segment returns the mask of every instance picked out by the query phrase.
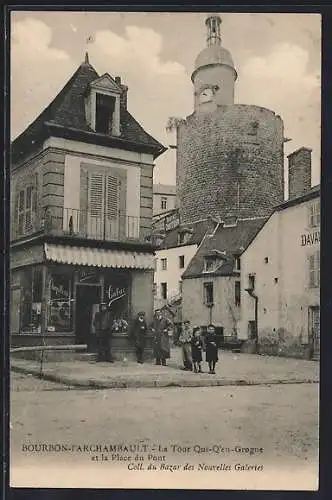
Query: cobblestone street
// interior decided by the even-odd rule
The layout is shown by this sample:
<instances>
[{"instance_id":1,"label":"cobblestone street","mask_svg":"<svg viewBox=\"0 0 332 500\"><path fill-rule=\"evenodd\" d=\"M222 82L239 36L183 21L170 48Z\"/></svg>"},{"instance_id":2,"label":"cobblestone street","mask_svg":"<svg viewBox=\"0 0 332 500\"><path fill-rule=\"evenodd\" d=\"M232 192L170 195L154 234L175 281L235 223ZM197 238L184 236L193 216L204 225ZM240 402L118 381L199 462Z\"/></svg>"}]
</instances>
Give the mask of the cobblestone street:
<instances>
[{"instance_id":1,"label":"cobblestone street","mask_svg":"<svg viewBox=\"0 0 332 500\"><path fill-rule=\"evenodd\" d=\"M313 489L317 481L318 467L318 384L281 385L246 387L227 387L103 390L78 390L14 373L12 380L11 407L11 436L12 484L55 486L68 486L73 482L78 486L127 487L149 487L169 487L167 480L175 487L220 488L243 486L242 481L254 481L256 487L286 488ZM157 456L164 455L167 464L190 464L195 467L199 464L263 464L265 472L230 475L210 472L193 476L167 472L160 475L135 471L128 473L128 463L123 464L120 456L107 459L104 464L93 463L93 453L61 453L32 451L35 444L55 444L78 445L104 443L138 444L144 442L165 452L153 452ZM225 455L221 447L234 451L237 446L247 451ZM249 448L263 448L262 452L249 454ZM71 474L64 474L64 467L72 467ZM206 452L214 446L218 446L213 453ZM118 474L109 474L110 468ZM190 452L181 452L190 447Z\"/></svg>"}]
</instances>

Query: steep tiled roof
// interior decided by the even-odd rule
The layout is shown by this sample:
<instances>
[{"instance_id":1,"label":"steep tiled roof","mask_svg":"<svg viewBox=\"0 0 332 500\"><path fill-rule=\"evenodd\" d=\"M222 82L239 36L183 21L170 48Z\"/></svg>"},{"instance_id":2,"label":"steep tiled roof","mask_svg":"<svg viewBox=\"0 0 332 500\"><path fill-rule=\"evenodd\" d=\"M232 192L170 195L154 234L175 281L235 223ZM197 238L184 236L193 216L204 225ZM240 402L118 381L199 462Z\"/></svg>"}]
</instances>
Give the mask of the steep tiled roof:
<instances>
[{"instance_id":1,"label":"steep tiled roof","mask_svg":"<svg viewBox=\"0 0 332 500\"><path fill-rule=\"evenodd\" d=\"M189 245L195 245L195 244L199 245L203 239L208 227L208 223L207 220L202 220L189 225L188 229L192 229L192 233L190 237L182 246ZM167 233L160 248L160 249L164 249L171 248L179 246L178 241L179 227Z\"/></svg>"},{"instance_id":2,"label":"steep tiled roof","mask_svg":"<svg viewBox=\"0 0 332 500\"><path fill-rule=\"evenodd\" d=\"M98 74L90 64L85 62L80 66L55 98L23 133L14 140L12 144L13 161L35 149L37 145L41 143L55 132L59 134L62 130L66 138L70 138L70 134L75 134L76 140L79 132L89 134L89 142L98 142L101 138L104 145L108 139L109 144L117 142L119 147L126 149L131 149L135 146L153 153L155 157L162 153L166 148L145 131L141 126L122 105L120 109L121 137L102 136L94 132L86 122L84 96L89 84L99 78Z\"/></svg>"},{"instance_id":3,"label":"steep tiled roof","mask_svg":"<svg viewBox=\"0 0 332 500\"><path fill-rule=\"evenodd\" d=\"M239 220L235 226L224 227L220 225L213 236L206 236L203 241L196 254L191 261L181 278L192 278L201 276L203 274L209 276L227 276L234 273L234 255L238 255L242 253L255 236L268 218L261 219L245 220ZM204 265L204 259L205 255L211 253L214 249L226 253L226 259L221 259L221 266L215 272L203 273Z\"/></svg>"}]
</instances>

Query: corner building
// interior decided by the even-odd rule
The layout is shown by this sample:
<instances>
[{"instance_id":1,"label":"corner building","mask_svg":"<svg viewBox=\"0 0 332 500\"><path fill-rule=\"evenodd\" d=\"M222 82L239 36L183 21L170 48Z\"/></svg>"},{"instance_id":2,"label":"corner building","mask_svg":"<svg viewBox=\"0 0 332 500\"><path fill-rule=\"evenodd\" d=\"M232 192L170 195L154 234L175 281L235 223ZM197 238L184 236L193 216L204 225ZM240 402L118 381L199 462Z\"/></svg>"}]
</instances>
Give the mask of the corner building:
<instances>
[{"instance_id":1,"label":"corner building","mask_svg":"<svg viewBox=\"0 0 332 500\"><path fill-rule=\"evenodd\" d=\"M112 315L120 324L119 333L114 335L113 354L117 359L133 354L134 349L128 338L128 325L139 310L145 310L148 322L153 318L153 288L154 248L146 239L151 234L152 214L152 185L154 159L166 149L142 128L127 109L127 87L121 83L120 77L113 78L107 73L99 77L87 57L52 102L12 144L11 187L11 345L87 344L92 353L95 347L94 340L93 318L101 300L109 303Z\"/></svg>"},{"instance_id":2,"label":"corner building","mask_svg":"<svg viewBox=\"0 0 332 500\"><path fill-rule=\"evenodd\" d=\"M235 84L238 76L231 54L221 44L220 28L221 20L219 16L211 16L206 20L207 32L207 46L196 58L192 79L194 87L194 113L179 123L177 130L177 205L180 211L181 223L188 223L210 216L248 218L268 216L274 207L283 201L284 187L284 129L282 119L271 110L254 105L234 104Z\"/></svg>"}]
</instances>

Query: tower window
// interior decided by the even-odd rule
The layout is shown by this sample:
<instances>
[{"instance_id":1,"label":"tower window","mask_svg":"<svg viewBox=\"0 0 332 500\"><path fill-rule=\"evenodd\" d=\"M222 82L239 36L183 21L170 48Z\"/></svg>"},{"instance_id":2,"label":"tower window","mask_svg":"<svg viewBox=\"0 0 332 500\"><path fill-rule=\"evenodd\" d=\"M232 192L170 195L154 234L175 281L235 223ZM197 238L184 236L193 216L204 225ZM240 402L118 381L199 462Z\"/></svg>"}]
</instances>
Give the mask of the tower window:
<instances>
[{"instance_id":1,"label":"tower window","mask_svg":"<svg viewBox=\"0 0 332 500\"><path fill-rule=\"evenodd\" d=\"M258 132L258 129L259 125L258 121L252 121L249 126L249 130L248 134L254 136L256 136Z\"/></svg>"},{"instance_id":2,"label":"tower window","mask_svg":"<svg viewBox=\"0 0 332 500\"><path fill-rule=\"evenodd\" d=\"M101 94L96 94L96 133L109 134L112 132L113 117L115 109L115 103L116 99L112 96Z\"/></svg>"}]
</instances>

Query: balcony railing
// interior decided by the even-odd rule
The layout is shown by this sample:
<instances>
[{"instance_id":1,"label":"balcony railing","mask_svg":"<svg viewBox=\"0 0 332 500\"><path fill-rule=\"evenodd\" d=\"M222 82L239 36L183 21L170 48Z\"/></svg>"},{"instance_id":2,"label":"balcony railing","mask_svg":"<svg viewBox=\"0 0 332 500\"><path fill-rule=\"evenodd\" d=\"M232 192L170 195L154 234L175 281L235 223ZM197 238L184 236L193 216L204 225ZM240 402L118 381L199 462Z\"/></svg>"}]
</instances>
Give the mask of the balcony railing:
<instances>
[{"instance_id":1,"label":"balcony railing","mask_svg":"<svg viewBox=\"0 0 332 500\"><path fill-rule=\"evenodd\" d=\"M105 216L96 215L88 211L58 207L47 207L41 220L34 220L32 225L30 222L29 227L13 230L13 238L15 239L38 231L42 231L46 234L57 235L61 236L64 235L75 236L79 238L83 238L110 241L143 240L147 235L140 230L140 218L136 216L130 216L119 213L117 216Z\"/></svg>"}]
</instances>

